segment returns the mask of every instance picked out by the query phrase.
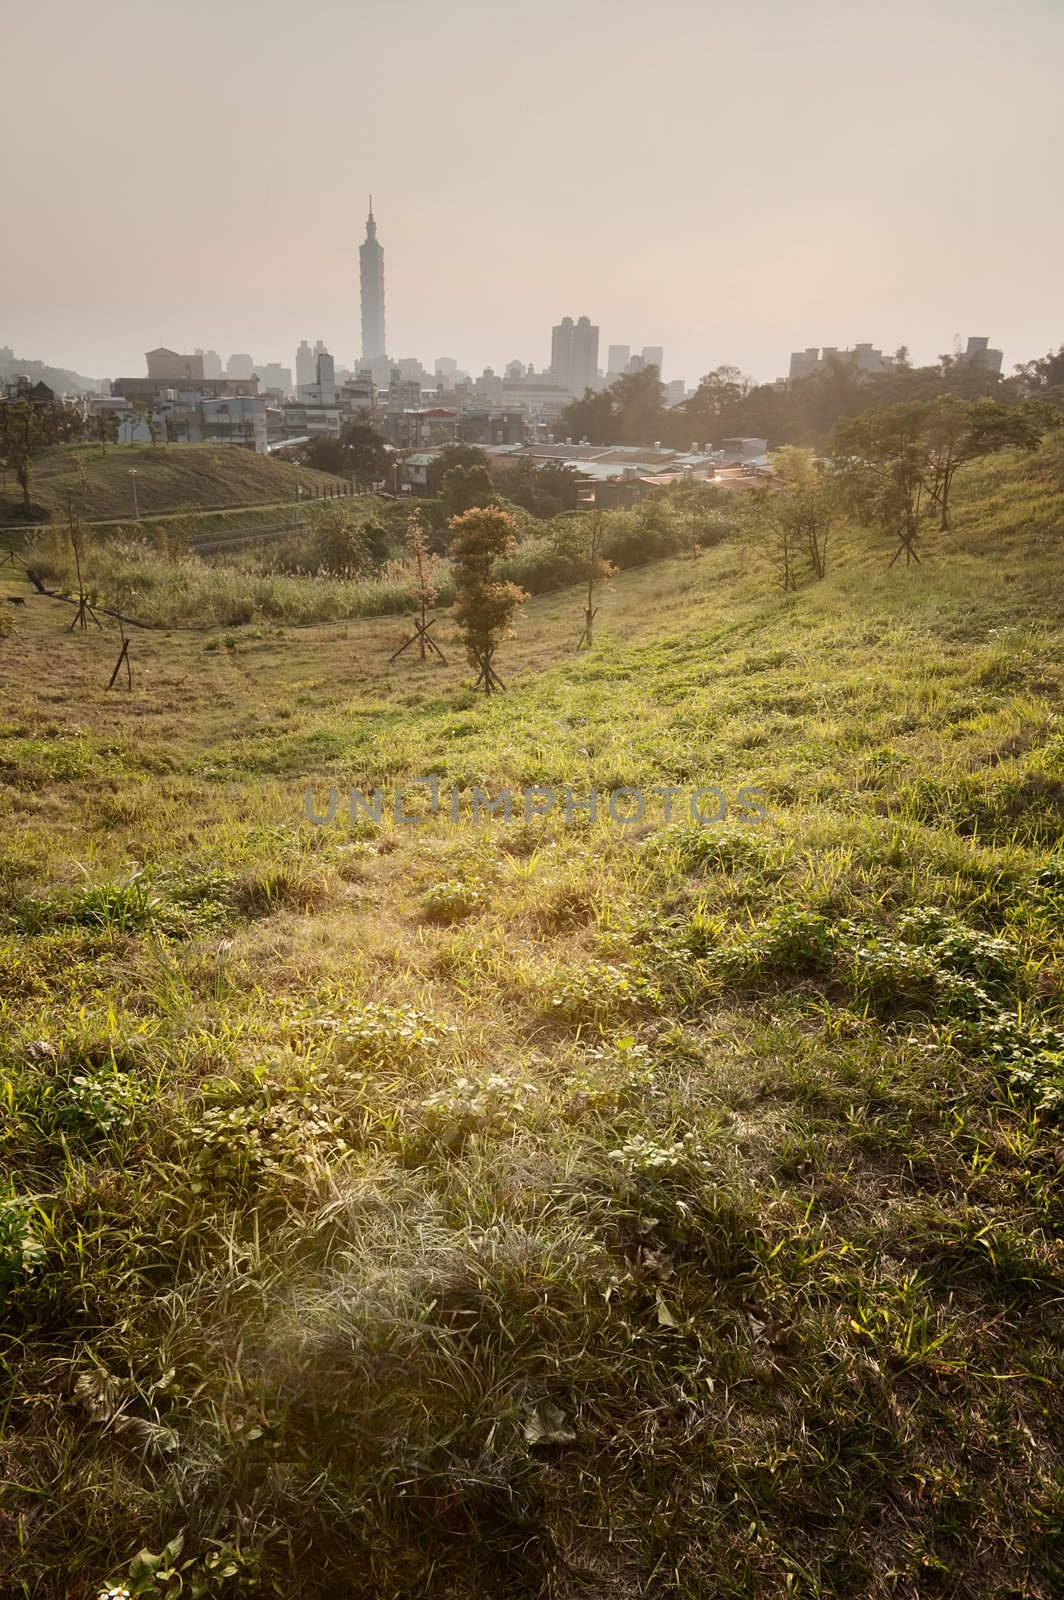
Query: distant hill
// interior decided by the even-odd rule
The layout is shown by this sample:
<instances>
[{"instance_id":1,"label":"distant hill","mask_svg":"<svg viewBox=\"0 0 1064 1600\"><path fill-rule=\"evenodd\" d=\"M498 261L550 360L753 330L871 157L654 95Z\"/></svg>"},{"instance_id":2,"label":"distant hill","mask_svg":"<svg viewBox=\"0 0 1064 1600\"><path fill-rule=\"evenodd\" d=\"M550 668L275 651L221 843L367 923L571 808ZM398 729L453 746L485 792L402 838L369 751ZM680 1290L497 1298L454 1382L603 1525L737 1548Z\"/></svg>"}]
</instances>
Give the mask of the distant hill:
<instances>
[{"instance_id":1,"label":"distant hill","mask_svg":"<svg viewBox=\"0 0 1064 1600\"><path fill-rule=\"evenodd\" d=\"M135 469L138 507L142 516L243 505L264 505L296 499L300 483L308 497L345 485L345 480L232 445L192 444L109 446L105 454L93 444L64 445L44 452L34 462L31 490L33 502L46 514L43 520L66 517L68 492L73 492L84 520L117 519L133 521L133 487L129 473ZM0 524L19 522L20 497L11 472L0 485Z\"/></svg>"},{"instance_id":2,"label":"distant hill","mask_svg":"<svg viewBox=\"0 0 1064 1600\"><path fill-rule=\"evenodd\" d=\"M14 355L10 347L0 347L0 380L8 380L20 374L25 374L35 381L42 381L58 393L93 392L102 389L103 380L89 378L70 370L52 366L41 361Z\"/></svg>"}]
</instances>

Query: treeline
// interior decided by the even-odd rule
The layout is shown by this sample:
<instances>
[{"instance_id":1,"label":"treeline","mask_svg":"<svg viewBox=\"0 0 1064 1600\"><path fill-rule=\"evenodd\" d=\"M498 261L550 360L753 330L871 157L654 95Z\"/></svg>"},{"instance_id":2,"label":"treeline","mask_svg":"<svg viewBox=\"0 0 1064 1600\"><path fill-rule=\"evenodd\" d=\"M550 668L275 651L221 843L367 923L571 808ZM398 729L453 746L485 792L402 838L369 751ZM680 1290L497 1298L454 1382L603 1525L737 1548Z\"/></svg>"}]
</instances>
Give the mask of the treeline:
<instances>
[{"instance_id":1,"label":"treeline","mask_svg":"<svg viewBox=\"0 0 1064 1600\"><path fill-rule=\"evenodd\" d=\"M905 349L898 351L892 366L880 374L862 375L845 360L830 357L821 372L782 384L754 384L735 367L721 366L704 376L694 396L678 407L667 407L656 367L625 376L607 390L587 393L562 412L555 430L558 437L604 444L661 444L683 450L694 444L718 444L727 437L763 437L775 445L792 444L824 450L839 422L864 414L887 410L900 404L935 401L949 394L963 401L989 397L1009 406L1035 399L1064 405L1064 346L1018 368L1010 378L999 376L961 358L944 356L932 366L912 367Z\"/></svg>"},{"instance_id":2,"label":"treeline","mask_svg":"<svg viewBox=\"0 0 1064 1600\"><path fill-rule=\"evenodd\" d=\"M837 525L846 519L882 533L890 543L890 563L920 564L922 537L930 525L943 532L950 528L953 484L961 467L1010 448L1034 452L1048 432L1061 436L1064 411L1045 400L1028 399L1009 405L988 396L967 401L949 393L932 400L914 400L840 421L832 432L826 459L810 449L788 444L773 454L774 483L756 506L751 527L759 534L784 590L796 590L803 577L822 578L827 572L829 538Z\"/></svg>"}]
</instances>

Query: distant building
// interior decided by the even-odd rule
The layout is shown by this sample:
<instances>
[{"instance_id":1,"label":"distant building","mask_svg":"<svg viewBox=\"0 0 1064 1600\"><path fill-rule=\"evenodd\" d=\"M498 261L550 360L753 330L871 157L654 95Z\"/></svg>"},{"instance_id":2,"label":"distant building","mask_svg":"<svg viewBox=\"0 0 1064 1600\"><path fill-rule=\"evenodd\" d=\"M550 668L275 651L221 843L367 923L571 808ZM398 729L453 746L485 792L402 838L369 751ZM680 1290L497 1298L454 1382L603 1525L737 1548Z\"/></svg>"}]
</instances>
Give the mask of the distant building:
<instances>
[{"instance_id":1,"label":"distant building","mask_svg":"<svg viewBox=\"0 0 1064 1600\"><path fill-rule=\"evenodd\" d=\"M360 249L361 339L363 360L371 362L386 355L385 318L384 269L383 250L377 239L371 196L366 228L366 237Z\"/></svg>"},{"instance_id":2,"label":"distant building","mask_svg":"<svg viewBox=\"0 0 1064 1600\"><path fill-rule=\"evenodd\" d=\"M320 392L319 398L322 404L331 404L335 402L336 396L335 364L332 355L326 350L322 350L317 357L316 370L316 382Z\"/></svg>"},{"instance_id":3,"label":"distant building","mask_svg":"<svg viewBox=\"0 0 1064 1600\"><path fill-rule=\"evenodd\" d=\"M477 399L490 405L501 405L503 400L503 379L498 376L491 367L487 367L481 376L474 382L473 389Z\"/></svg>"},{"instance_id":4,"label":"distant building","mask_svg":"<svg viewBox=\"0 0 1064 1600\"><path fill-rule=\"evenodd\" d=\"M524 444L528 432L526 415L519 409L495 410L486 408L462 411L458 424L458 436L462 442L481 445L503 445Z\"/></svg>"},{"instance_id":5,"label":"distant building","mask_svg":"<svg viewBox=\"0 0 1064 1600\"><path fill-rule=\"evenodd\" d=\"M315 382L316 374L316 363L314 353L306 340L302 340L297 349L295 361L295 370L297 391L301 391L306 386Z\"/></svg>"},{"instance_id":6,"label":"distant building","mask_svg":"<svg viewBox=\"0 0 1064 1600\"><path fill-rule=\"evenodd\" d=\"M663 348L659 346L651 346L642 348L642 360L644 368L651 365L657 367L659 380L662 376L663 370Z\"/></svg>"},{"instance_id":7,"label":"distant building","mask_svg":"<svg viewBox=\"0 0 1064 1600\"><path fill-rule=\"evenodd\" d=\"M631 349L629 345L611 344L608 348L607 371L607 379L618 377L623 374L631 355Z\"/></svg>"},{"instance_id":8,"label":"distant building","mask_svg":"<svg viewBox=\"0 0 1064 1600\"><path fill-rule=\"evenodd\" d=\"M203 364L202 375L207 378L217 378L223 376L224 370L222 361L217 351L197 348L196 355L202 358Z\"/></svg>"},{"instance_id":9,"label":"distant building","mask_svg":"<svg viewBox=\"0 0 1064 1600\"><path fill-rule=\"evenodd\" d=\"M435 359L434 370L436 377L447 381L448 386L452 386L458 370L458 364L456 358L446 357L441 357Z\"/></svg>"},{"instance_id":10,"label":"distant building","mask_svg":"<svg viewBox=\"0 0 1064 1600\"><path fill-rule=\"evenodd\" d=\"M234 394L232 380L186 380L184 385L168 386L164 380L142 379L138 380L116 380L111 396L94 396L89 403L90 417L108 413L117 417L119 443L148 443L153 434L144 416L144 408L149 406L153 425L167 442L215 442L231 444L263 453L267 447L267 415L265 399L253 393ZM221 394L209 392L220 388Z\"/></svg>"},{"instance_id":11,"label":"distant building","mask_svg":"<svg viewBox=\"0 0 1064 1600\"><path fill-rule=\"evenodd\" d=\"M582 396L586 389L596 387L598 379L598 356L599 328L591 324L588 317L582 315L574 325L572 317L566 317L552 329L551 378L573 395Z\"/></svg>"},{"instance_id":12,"label":"distant building","mask_svg":"<svg viewBox=\"0 0 1064 1600\"><path fill-rule=\"evenodd\" d=\"M672 380L666 384L664 398L667 405L671 407L681 404L686 397L685 381L681 378Z\"/></svg>"},{"instance_id":13,"label":"distant building","mask_svg":"<svg viewBox=\"0 0 1064 1600\"><path fill-rule=\"evenodd\" d=\"M205 375L203 351L192 354L181 354L164 347L160 347L145 354L147 374L149 378L173 381L192 379L203 379Z\"/></svg>"},{"instance_id":14,"label":"distant building","mask_svg":"<svg viewBox=\"0 0 1064 1600\"><path fill-rule=\"evenodd\" d=\"M375 387L371 377L362 377L354 376L338 385L338 401L342 408L349 413L364 411L373 412L375 404Z\"/></svg>"},{"instance_id":15,"label":"distant building","mask_svg":"<svg viewBox=\"0 0 1064 1600\"><path fill-rule=\"evenodd\" d=\"M869 343L858 343L851 349L840 350L836 347L812 347L791 354L788 377L790 381L799 380L829 369L833 365L844 365L853 367L860 375L871 376L887 371L894 365L894 358L884 356L881 350L876 349Z\"/></svg>"},{"instance_id":16,"label":"distant building","mask_svg":"<svg viewBox=\"0 0 1064 1600\"><path fill-rule=\"evenodd\" d=\"M252 374L246 379L231 378L171 380L155 378L118 378L111 383L111 394L133 401L151 400L156 402L177 397L185 402L239 395L257 396L259 379Z\"/></svg>"},{"instance_id":17,"label":"distant building","mask_svg":"<svg viewBox=\"0 0 1064 1600\"><path fill-rule=\"evenodd\" d=\"M221 442L239 445L264 454L267 446L266 403L264 397L243 395L202 400L196 409L195 419L187 419L193 430L186 435L191 442Z\"/></svg>"},{"instance_id":18,"label":"distant building","mask_svg":"<svg viewBox=\"0 0 1064 1600\"><path fill-rule=\"evenodd\" d=\"M235 353L230 355L226 370L228 377L244 380L251 378L254 372L254 363L251 355L244 353Z\"/></svg>"},{"instance_id":19,"label":"distant building","mask_svg":"<svg viewBox=\"0 0 1064 1600\"><path fill-rule=\"evenodd\" d=\"M523 380L503 381L501 403L504 408L522 409L533 423L550 423L571 403L573 396L571 391L554 380L550 373L542 375L526 376Z\"/></svg>"},{"instance_id":20,"label":"distant building","mask_svg":"<svg viewBox=\"0 0 1064 1600\"><path fill-rule=\"evenodd\" d=\"M34 382L28 375L20 374L0 385L0 397L12 402L27 402L39 411L46 411L56 403L56 392L42 380Z\"/></svg>"},{"instance_id":21,"label":"distant building","mask_svg":"<svg viewBox=\"0 0 1064 1600\"><path fill-rule=\"evenodd\" d=\"M1000 375L1003 361L1003 351L989 348L989 339L985 337L968 337L965 351L956 358L959 364L978 367L987 372Z\"/></svg>"},{"instance_id":22,"label":"distant building","mask_svg":"<svg viewBox=\"0 0 1064 1600\"><path fill-rule=\"evenodd\" d=\"M450 408L434 407L422 409L388 410L380 420L379 425L387 441L397 448L419 450L454 442L457 434L458 412Z\"/></svg>"},{"instance_id":23,"label":"distant building","mask_svg":"<svg viewBox=\"0 0 1064 1600\"><path fill-rule=\"evenodd\" d=\"M268 422L271 441L302 438L338 438L348 416L339 404L325 405L312 401L300 399L286 404L269 413Z\"/></svg>"},{"instance_id":24,"label":"distant building","mask_svg":"<svg viewBox=\"0 0 1064 1600\"><path fill-rule=\"evenodd\" d=\"M262 389L276 391L286 398L292 391L292 373L290 369L277 363L269 363L264 365L255 367L254 372L258 379Z\"/></svg>"},{"instance_id":25,"label":"distant building","mask_svg":"<svg viewBox=\"0 0 1064 1600\"><path fill-rule=\"evenodd\" d=\"M766 456L768 448L767 439L755 437L735 437L722 440L720 453L723 465L749 462Z\"/></svg>"}]
</instances>

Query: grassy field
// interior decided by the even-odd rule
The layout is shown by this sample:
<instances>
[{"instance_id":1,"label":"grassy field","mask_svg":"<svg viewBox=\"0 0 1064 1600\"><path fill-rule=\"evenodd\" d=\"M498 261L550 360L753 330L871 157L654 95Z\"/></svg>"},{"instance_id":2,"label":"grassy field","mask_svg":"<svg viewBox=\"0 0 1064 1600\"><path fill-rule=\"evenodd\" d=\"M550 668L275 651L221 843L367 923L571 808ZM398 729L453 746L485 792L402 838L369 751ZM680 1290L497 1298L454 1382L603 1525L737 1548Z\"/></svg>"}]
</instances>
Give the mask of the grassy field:
<instances>
[{"instance_id":1,"label":"grassy field","mask_svg":"<svg viewBox=\"0 0 1064 1600\"><path fill-rule=\"evenodd\" d=\"M119 646L115 632L68 633L69 609L31 597L0 644L0 1366L0 1593L93 1600L106 1581L149 1596L373 1596L385 1600L737 1600L839 1597L1053 1600L1064 1589L1062 1176L1064 1172L1064 728L1064 495L1046 454L992 463L958 479L954 532L928 535L920 567L885 569L891 546L869 531L841 537L826 581L780 596L758 551L742 541L620 575L603 593L595 651L574 655L584 601L573 589L531 602L497 661L510 692L478 701L446 618L437 630L449 664L387 663L404 632L400 619L133 637L134 691L104 689ZM659 795L630 827L580 813L472 822L470 791L528 787L679 789L668 827ZM685 796L714 784L726 819L695 826ZM385 791L381 821L346 814L350 786ZM763 822L739 798L749 785L763 795ZM444 814L429 813L428 777L439 779Z\"/></svg>"},{"instance_id":2,"label":"grassy field","mask_svg":"<svg viewBox=\"0 0 1064 1600\"><path fill-rule=\"evenodd\" d=\"M34 460L30 496L54 521L67 522L68 494L73 494L85 521L133 519L133 493L129 472L136 469L137 495L141 516L249 504L265 505L295 500L300 481L309 495L342 483L333 476L232 445L109 445L105 453L92 444L64 445L43 452ZM0 491L0 524L18 522L21 494L10 470Z\"/></svg>"}]
</instances>

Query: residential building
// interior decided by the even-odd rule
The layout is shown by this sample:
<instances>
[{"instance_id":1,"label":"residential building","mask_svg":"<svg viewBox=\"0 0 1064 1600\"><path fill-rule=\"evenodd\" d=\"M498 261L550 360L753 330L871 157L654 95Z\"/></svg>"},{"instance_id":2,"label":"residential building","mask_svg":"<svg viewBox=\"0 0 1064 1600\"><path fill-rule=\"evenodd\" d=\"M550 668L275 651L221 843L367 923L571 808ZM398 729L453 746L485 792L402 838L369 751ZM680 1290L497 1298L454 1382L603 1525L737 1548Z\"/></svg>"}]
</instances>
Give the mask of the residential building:
<instances>
[{"instance_id":1,"label":"residential building","mask_svg":"<svg viewBox=\"0 0 1064 1600\"><path fill-rule=\"evenodd\" d=\"M1000 375L1003 361L1003 351L989 348L989 339L985 337L968 337L965 351L957 357L958 363L969 366L976 366L988 372Z\"/></svg>"},{"instance_id":2,"label":"residential building","mask_svg":"<svg viewBox=\"0 0 1064 1600\"><path fill-rule=\"evenodd\" d=\"M231 378L245 380L252 377L254 370L254 364L252 356L246 353L235 353L230 355L226 370L227 375Z\"/></svg>"},{"instance_id":3,"label":"residential building","mask_svg":"<svg viewBox=\"0 0 1064 1600\"><path fill-rule=\"evenodd\" d=\"M195 417L185 419L185 424L190 430L186 435L190 442L219 442L240 445L260 453L266 453L267 441L266 400L258 395L231 395L201 401L195 409Z\"/></svg>"},{"instance_id":4,"label":"residential building","mask_svg":"<svg viewBox=\"0 0 1064 1600\"><path fill-rule=\"evenodd\" d=\"M503 379L497 376L492 368L487 367L473 385L474 393L478 401L485 402L490 405L501 405L503 398Z\"/></svg>"},{"instance_id":5,"label":"residential building","mask_svg":"<svg viewBox=\"0 0 1064 1600\"><path fill-rule=\"evenodd\" d=\"M111 393L132 401L159 401L168 397L178 397L185 401L218 398L235 395L247 395L254 396L258 394L258 378L252 374L246 380L233 378L174 380L154 378L118 378L111 383Z\"/></svg>"},{"instance_id":6,"label":"residential building","mask_svg":"<svg viewBox=\"0 0 1064 1600\"><path fill-rule=\"evenodd\" d=\"M269 413L268 424L271 443L287 439L337 438L349 417L339 404L326 405L310 400L299 399L287 403Z\"/></svg>"},{"instance_id":7,"label":"residential building","mask_svg":"<svg viewBox=\"0 0 1064 1600\"><path fill-rule=\"evenodd\" d=\"M805 350L791 353L788 380L794 381L820 373L835 365L847 365L853 367L860 375L872 376L888 370L894 365L894 358L885 356L870 343L858 343L853 348L840 350L836 347L809 347Z\"/></svg>"},{"instance_id":8,"label":"residential building","mask_svg":"<svg viewBox=\"0 0 1064 1600\"><path fill-rule=\"evenodd\" d=\"M596 387L598 382L598 356L599 328L591 324L588 316L581 316L574 325L573 318L566 316L552 331L551 376L553 381L569 391L571 395L582 396L587 389Z\"/></svg>"},{"instance_id":9,"label":"residential building","mask_svg":"<svg viewBox=\"0 0 1064 1600\"><path fill-rule=\"evenodd\" d=\"M460 414L458 422L458 437L463 442L482 445L509 445L522 444L526 441L528 430L527 419L524 412L516 408L497 410L487 408L465 410Z\"/></svg>"},{"instance_id":10,"label":"residential building","mask_svg":"<svg viewBox=\"0 0 1064 1600\"><path fill-rule=\"evenodd\" d=\"M384 269L383 250L377 239L376 225L372 210L372 195L366 226L366 239L360 247L361 340L363 361L373 362L386 355L385 318Z\"/></svg>"},{"instance_id":11,"label":"residential building","mask_svg":"<svg viewBox=\"0 0 1064 1600\"><path fill-rule=\"evenodd\" d=\"M109 411L118 417L120 443L148 443L153 436L144 414L144 406L150 406L153 425L166 441L191 443L212 442L232 444L264 453L267 445L266 400L253 392L234 394L232 380L203 380L173 387L160 380L116 380L111 396L94 396L90 402L90 417ZM140 392L121 394L124 385L142 385ZM221 394L204 393L210 387L222 390Z\"/></svg>"},{"instance_id":12,"label":"residential building","mask_svg":"<svg viewBox=\"0 0 1064 1600\"><path fill-rule=\"evenodd\" d=\"M451 408L433 407L429 408L389 409L379 420L379 425L386 440L396 448L419 450L454 442L457 434L458 412Z\"/></svg>"},{"instance_id":13,"label":"residential building","mask_svg":"<svg viewBox=\"0 0 1064 1600\"><path fill-rule=\"evenodd\" d=\"M359 412L373 412L375 405L375 387L371 377L355 377L347 379L338 385L338 402L346 413L353 414Z\"/></svg>"}]
</instances>

